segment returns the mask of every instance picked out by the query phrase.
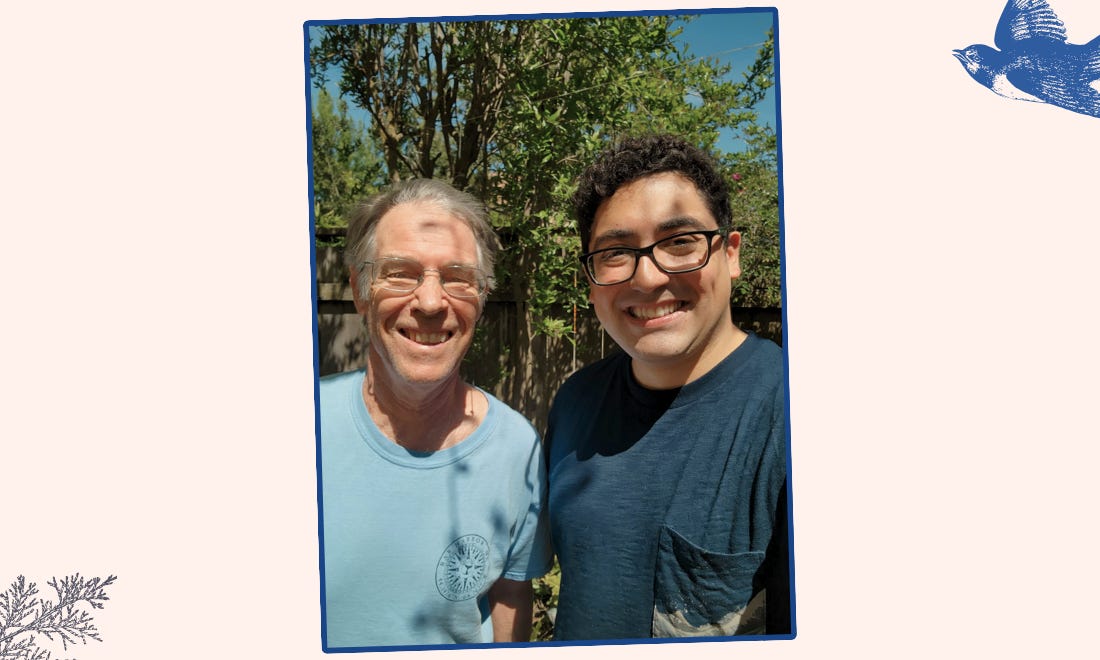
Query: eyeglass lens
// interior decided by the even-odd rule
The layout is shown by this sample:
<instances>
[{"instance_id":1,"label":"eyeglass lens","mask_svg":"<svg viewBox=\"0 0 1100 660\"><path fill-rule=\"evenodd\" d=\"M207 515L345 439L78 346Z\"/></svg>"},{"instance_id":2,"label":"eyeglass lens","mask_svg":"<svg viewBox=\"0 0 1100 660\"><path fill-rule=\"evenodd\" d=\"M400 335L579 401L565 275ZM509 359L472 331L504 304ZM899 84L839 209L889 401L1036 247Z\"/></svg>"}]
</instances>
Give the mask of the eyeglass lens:
<instances>
[{"instance_id":1,"label":"eyeglass lens","mask_svg":"<svg viewBox=\"0 0 1100 660\"><path fill-rule=\"evenodd\" d=\"M699 269L707 263L710 255L712 233L684 233L664 239L646 248L630 248L624 247L601 250L589 256L587 262L589 272L599 284L612 284L624 282L633 276L640 256L644 254L650 255L660 269L668 273L681 273Z\"/></svg>"},{"instance_id":2,"label":"eyeglass lens","mask_svg":"<svg viewBox=\"0 0 1100 660\"><path fill-rule=\"evenodd\" d=\"M426 269L416 261L398 258L381 258L373 263L373 278L380 287L390 291L405 293L414 291L423 281L427 272L436 272L439 276L442 287L448 294L457 297L478 297L485 288L485 280L479 270L470 266L458 265L447 266L440 269Z\"/></svg>"}]
</instances>

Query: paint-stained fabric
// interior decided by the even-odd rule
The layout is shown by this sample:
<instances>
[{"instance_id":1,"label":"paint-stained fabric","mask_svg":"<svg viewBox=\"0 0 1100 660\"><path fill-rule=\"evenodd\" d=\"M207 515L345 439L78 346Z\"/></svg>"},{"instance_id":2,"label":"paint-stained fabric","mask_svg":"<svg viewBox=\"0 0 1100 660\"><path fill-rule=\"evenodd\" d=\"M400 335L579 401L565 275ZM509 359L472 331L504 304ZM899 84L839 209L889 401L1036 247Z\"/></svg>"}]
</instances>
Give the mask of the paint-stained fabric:
<instances>
[{"instance_id":1,"label":"paint-stained fabric","mask_svg":"<svg viewBox=\"0 0 1100 660\"><path fill-rule=\"evenodd\" d=\"M790 633L786 476L787 410L782 351L773 343L753 335L708 374L677 390L653 391L641 387L631 376L629 356L619 353L579 371L559 391L550 414L547 438L552 536L562 569L562 581L555 635L562 640L617 639L675 636Z\"/></svg>"}]
</instances>

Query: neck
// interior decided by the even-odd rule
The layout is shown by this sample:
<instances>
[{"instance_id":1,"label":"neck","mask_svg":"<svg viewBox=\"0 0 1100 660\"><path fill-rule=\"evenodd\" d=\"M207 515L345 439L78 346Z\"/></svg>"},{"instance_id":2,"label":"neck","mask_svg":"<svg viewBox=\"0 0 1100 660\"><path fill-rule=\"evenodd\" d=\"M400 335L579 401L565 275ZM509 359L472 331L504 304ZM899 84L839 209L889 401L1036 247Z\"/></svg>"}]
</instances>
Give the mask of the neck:
<instances>
[{"instance_id":1,"label":"neck","mask_svg":"<svg viewBox=\"0 0 1100 660\"><path fill-rule=\"evenodd\" d=\"M666 362L655 362L632 359L631 364L632 373L639 384L649 389L664 390L681 387L696 380L709 372L727 357L746 340L748 335L730 322L728 332L723 332L717 337L711 338L693 358L689 359L682 355L669 358Z\"/></svg>"},{"instance_id":2,"label":"neck","mask_svg":"<svg viewBox=\"0 0 1100 660\"><path fill-rule=\"evenodd\" d=\"M477 390L461 380L457 374L442 382L426 384L411 384L389 377L384 367L372 358L369 362L362 393L368 412L375 423L386 436L397 444L410 450L424 452L437 451L458 444L477 428L487 409L487 403Z\"/></svg>"}]
</instances>

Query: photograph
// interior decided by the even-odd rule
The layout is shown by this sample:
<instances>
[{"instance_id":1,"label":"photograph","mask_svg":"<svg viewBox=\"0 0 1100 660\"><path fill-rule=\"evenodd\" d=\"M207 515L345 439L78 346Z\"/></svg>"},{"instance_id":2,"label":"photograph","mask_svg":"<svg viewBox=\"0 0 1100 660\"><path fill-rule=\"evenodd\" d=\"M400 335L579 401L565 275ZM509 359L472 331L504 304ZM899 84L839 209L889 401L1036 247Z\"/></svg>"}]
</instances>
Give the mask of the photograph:
<instances>
[{"instance_id":1,"label":"photograph","mask_svg":"<svg viewBox=\"0 0 1100 660\"><path fill-rule=\"evenodd\" d=\"M316 292L318 486L323 647L327 650L438 648L483 644L645 643L654 640L794 637L786 361L784 349L778 62L774 8L686 13L663 12L307 22L310 159Z\"/></svg>"}]
</instances>

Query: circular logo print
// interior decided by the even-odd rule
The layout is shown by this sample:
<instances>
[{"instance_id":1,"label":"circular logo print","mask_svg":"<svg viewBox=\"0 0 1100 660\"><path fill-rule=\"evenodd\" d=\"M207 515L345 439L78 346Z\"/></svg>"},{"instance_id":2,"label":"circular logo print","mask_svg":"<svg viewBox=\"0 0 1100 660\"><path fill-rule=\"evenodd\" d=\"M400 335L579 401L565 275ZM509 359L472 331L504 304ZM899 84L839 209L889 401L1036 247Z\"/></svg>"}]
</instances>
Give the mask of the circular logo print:
<instances>
[{"instance_id":1,"label":"circular logo print","mask_svg":"<svg viewBox=\"0 0 1100 660\"><path fill-rule=\"evenodd\" d=\"M437 566L436 577L437 588L443 597L451 601L461 601L475 597L481 591L489 566L489 543L480 535L465 535L452 542L443 553Z\"/></svg>"}]
</instances>

